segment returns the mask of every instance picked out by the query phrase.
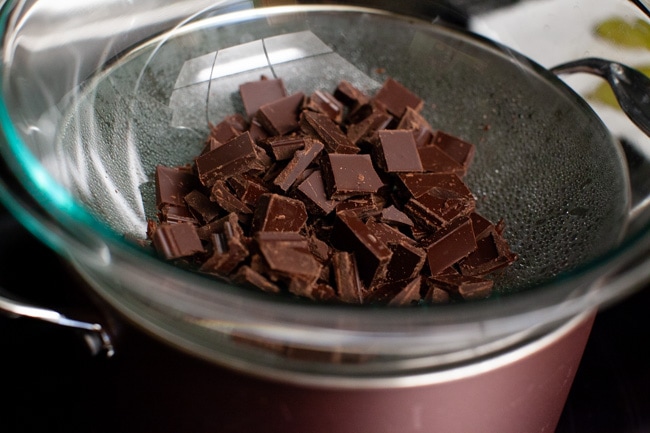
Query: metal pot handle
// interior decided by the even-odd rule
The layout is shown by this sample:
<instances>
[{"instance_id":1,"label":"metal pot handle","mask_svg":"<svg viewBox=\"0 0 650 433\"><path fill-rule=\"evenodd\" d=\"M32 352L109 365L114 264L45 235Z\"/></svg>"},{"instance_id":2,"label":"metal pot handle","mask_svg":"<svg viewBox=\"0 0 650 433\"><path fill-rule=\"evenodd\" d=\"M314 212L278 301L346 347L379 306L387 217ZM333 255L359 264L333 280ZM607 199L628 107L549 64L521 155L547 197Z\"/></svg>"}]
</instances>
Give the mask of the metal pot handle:
<instances>
[{"instance_id":1,"label":"metal pot handle","mask_svg":"<svg viewBox=\"0 0 650 433\"><path fill-rule=\"evenodd\" d=\"M83 331L85 341L93 355L102 355L108 357L112 357L115 353L111 338L104 328L99 324L80 321L68 318L62 314L52 310L35 306L7 297L7 292L0 288L0 313L13 318L22 317L34 319L58 325Z\"/></svg>"}]
</instances>

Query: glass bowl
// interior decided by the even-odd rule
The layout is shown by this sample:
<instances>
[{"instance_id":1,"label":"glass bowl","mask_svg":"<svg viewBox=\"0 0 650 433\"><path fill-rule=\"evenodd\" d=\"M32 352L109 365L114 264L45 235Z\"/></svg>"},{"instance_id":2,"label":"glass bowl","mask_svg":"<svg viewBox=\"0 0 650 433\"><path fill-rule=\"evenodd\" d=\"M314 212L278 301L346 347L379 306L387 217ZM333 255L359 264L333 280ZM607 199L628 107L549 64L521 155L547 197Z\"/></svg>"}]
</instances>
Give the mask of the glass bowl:
<instances>
[{"instance_id":1,"label":"glass bowl","mask_svg":"<svg viewBox=\"0 0 650 433\"><path fill-rule=\"evenodd\" d=\"M97 294L131 320L168 343L217 364L248 373L306 383L332 383L358 387L361 383L388 384L453 366L464 365L521 346L630 293L648 277L649 215L642 205L649 191L633 202L632 191L638 192L619 144L584 99L542 66L513 50L444 21L433 22L393 10L337 5L262 6L246 1L176 1L104 2L111 6L88 9L85 4L50 1L6 1L2 8L2 98L0 106L1 146L5 174L0 189L2 200L24 225L67 260ZM210 123L242 109L237 85L263 75L283 78L288 91L332 90L344 78L365 91L373 92L391 76L425 99L422 113L434 127L476 144L476 155L466 180L478 198L478 209L492 220L505 219L507 240L520 258L498 279L495 293L488 300L401 308L321 304L250 291L170 264L140 245L146 237L147 219L156 217L154 166L188 163L201 151Z\"/></svg>"}]
</instances>

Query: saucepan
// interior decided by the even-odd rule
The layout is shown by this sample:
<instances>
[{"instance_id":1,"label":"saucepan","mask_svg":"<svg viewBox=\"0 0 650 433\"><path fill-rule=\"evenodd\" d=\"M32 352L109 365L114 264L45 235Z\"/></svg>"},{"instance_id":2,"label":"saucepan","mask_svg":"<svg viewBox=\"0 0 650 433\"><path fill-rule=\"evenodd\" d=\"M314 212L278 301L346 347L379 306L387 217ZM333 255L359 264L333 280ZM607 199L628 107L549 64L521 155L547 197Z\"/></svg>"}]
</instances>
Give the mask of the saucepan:
<instances>
[{"instance_id":1,"label":"saucepan","mask_svg":"<svg viewBox=\"0 0 650 433\"><path fill-rule=\"evenodd\" d=\"M500 431L543 431L557 422L596 311L631 293L647 279L650 242L649 190L630 169L621 145L586 101L555 74L594 71L607 78L631 117L648 134L648 84L620 63L594 58L551 71L512 49L461 28L452 7L440 2L399 3L261 5L248 1L102 1L96 4L42 0L5 2L2 8L2 98L0 108L3 172L0 195L4 204L32 233L57 252L97 297L120 316L176 349L208 361L214 368L244 375L254 384L233 392L251 407L248 418L236 420L240 431ZM517 259L495 277L493 292L485 299L403 306L331 304L251 290L173 263L148 248L148 222L157 218L155 167L189 165L203 150L212 125L243 108L238 86L261 78L281 79L289 92L334 91L343 80L371 95L391 78L422 98L421 115L431 126L475 145L475 155L464 179L476 198L476 210L493 221L504 221L503 234ZM98 349L120 354L101 325L78 322L0 297L1 308L84 329L99 336ZM279 388L277 401L261 403L255 391Z\"/></svg>"}]
</instances>

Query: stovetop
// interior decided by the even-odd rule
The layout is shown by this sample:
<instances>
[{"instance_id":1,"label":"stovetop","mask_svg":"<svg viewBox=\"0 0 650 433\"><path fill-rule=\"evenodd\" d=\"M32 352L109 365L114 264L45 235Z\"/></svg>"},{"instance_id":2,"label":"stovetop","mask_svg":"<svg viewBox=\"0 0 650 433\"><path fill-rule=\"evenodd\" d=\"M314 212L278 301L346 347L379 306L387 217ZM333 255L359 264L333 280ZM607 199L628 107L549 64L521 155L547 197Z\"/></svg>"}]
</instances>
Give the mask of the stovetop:
<instances>
[{"instance_id":1,"label":"stovetop","mask_svg":"<svg viewBox=\"0 0 650 433\"><path fill-rule=\"evenodd\" d=\"M136 329L123 323L117 353L112 359L91 355L81 336L75 331L25 319L13 319L0 316L0 348L3 377L0 383L5 402L0 405L0 431L7 433L30 432L105 433L118 431L128 433L128 416L140 416L139 425L165 425L172 431L182 431L183 415L178 411L168 409L175 405L167 399L184 398L173 391L177 387L178 375L190 375L193 381L206 366L203 362L172 349ZM646 352L650 338L650 290L650 286L599 313L557 430L562 433L637 433L650 432L650 355ZM89 301L60 258L29 234L12 218L0 209L0 286L38 304L58 308L71 315L88 310ZM147 384L147 380L159 382L156 386L166 387L165 380L169 380L171 392L166 396L160 394ZM219 393L218 383L207 383L194 389L198 393ZM197 417L206 408L192 407ZM29 268L21 270L26 260Z\"/></svg>"}]
</instances>

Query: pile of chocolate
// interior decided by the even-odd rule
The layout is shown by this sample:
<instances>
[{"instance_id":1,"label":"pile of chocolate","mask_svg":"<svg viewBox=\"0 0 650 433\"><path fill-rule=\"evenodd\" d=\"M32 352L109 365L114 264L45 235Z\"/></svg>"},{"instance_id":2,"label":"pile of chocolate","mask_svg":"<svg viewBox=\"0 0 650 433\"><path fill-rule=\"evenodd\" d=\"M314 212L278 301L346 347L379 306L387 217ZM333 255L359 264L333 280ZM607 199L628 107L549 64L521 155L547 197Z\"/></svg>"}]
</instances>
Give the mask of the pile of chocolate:
<instances>
[{"instance_id":1,"label":"pile of chocolate","mask_svg":"<svg viewBox=\"0 0 650 433\"><path fill-rule=\"evenodd\" d=\"M235 113L212 125L203 150L190 165L157 167L155 173L158 220L148 222L148 237L156 251L166 259L231 282L273 293L282 293L323 302L404 305L487 298L493 291L492 273L511 264L516 258L503 235L503 222L493 223L476 212L476 199L463 181L475 153L474 145L433 127L420 114L424 101L399 82L389 77L372 97L344 80L332 91L287 94L282 79L263 78L242 84L239 93L246 113Z\"/></svg>"}]
</instances>

